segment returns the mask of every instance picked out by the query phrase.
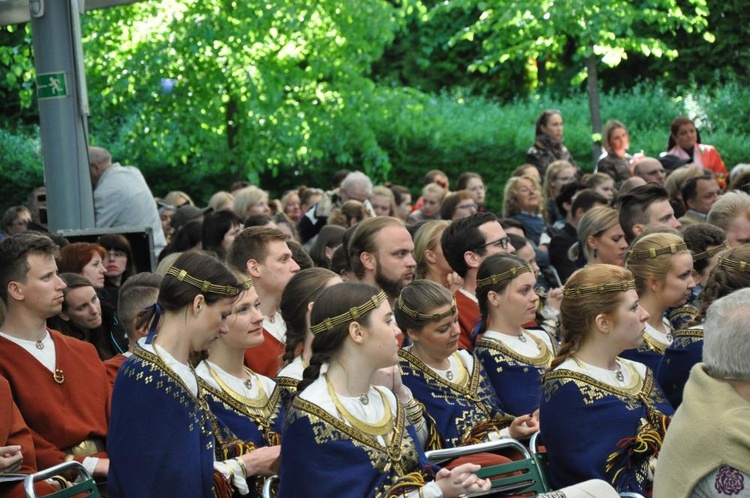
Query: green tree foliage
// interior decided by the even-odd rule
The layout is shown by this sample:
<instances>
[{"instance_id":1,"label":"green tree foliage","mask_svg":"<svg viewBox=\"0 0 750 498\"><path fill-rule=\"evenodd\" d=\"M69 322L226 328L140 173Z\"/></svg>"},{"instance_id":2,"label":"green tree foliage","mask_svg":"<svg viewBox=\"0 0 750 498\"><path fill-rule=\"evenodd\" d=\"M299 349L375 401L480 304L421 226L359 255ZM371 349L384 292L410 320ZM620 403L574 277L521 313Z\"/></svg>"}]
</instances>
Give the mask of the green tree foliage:
<instances>
[{"instance_id":1,"label":"green tree foliage","mask_svg":"<svg viewBox=\"0 0 750 498\"><path fill-rule=\"evenodd\" d=\"M691 0L689 5L680 8L677 0L611 0L604 2L597 0L542 0L535 2L515 0L454 0L437 4L431 9L435 13L474 11L478 13L473 22L456 33L453 42L476 39L481 41L484 55L469 67L474 70L484 71L511 60L526 60L538 67L541 62L547 71L571 55L577 70L571 83L576 84L587 78L592 129L592 138L602 131L599 102L598 66L602 63L611 67L617 66L630 52L650 56L675 58L678 52L665 40L674 36L677 28L690 32L700 32L706 28L708 12L705 0ZM705 32L705 38L710 39L711 35Z\"/></svg>"},{"instance_id":2,"label":"green tree foliage","mask_svg":"<svg viewBox=\"0 0 750 498\"><path fill-rule=\"evenodd\" d=\"M20 123L35 123L38 118L35 112L29 110L32 104L34 95L33 78L35 74L32 57L32 39L28 25L0 27L0 74L5 74L0 79L0 116L2 120L12 125Z\"/></svg>"},{"instance_id":3,"label":"green tree foliage","mask_svg":"<svg viewBox=\"0 0 750 498\"><path fill-rule=\"evenodd\" d=\"M375 87L366 75L392 38L399 21L399 10L389 3L379 0L270 1L263 3L222 0L171 0L136 4L121 9L110 9L89 14L84 25L86 53L98 55L87 59L87 71L92 104L92 128L99 142L122 141L122 153L139 151L142 155L132 160L175 165L201 165L203 174L220 174L230 171L234 177L258 180L260 173L269 172L274 176L282 170L294 174L294 165L329 163L362 167L381 177L390 165L373 135L361 118L371 104ZM123 122L131 113L123 110L136 110L136 117Z\"/></svg>"}]
</instances>

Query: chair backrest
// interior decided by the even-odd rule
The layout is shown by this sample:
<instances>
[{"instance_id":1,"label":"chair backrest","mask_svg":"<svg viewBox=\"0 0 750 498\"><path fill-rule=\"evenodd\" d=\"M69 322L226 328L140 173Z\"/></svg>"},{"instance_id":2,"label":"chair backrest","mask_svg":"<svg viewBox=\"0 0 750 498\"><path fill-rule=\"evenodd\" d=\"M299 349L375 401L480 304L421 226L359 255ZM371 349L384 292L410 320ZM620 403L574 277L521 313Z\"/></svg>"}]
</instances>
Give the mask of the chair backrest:
<instances>
[{"instance_id":1,"label":"chair backrest","mask_svg":"<svg viewBox=\"0 0 750 498\"><path fill-rule=\"evenodd\" d=\"M24 480L24 486L27 498L36 498L34 483L40 481L45 480L53 476L67 473L73 471L81 477L80 481L70 487L45 496L45 498L70 498L74 497L101 498L96 483L90 473L79 463L75 461L70 461L49 468L27 476Z\"/></svg>"},{"instance_id":2,"label":"chair backrest","mask_svg":"<svg viewBox=\"0 0 750 498\"><path fill-rule=\"evenodd\" d=\"M262 498L274 498L275 494L275 490L278 486L279 478L276 474L267 478L264 483L262 490Z\"/></svg>"},{"instance_id":3,"label":"chair backrest","mask_svg":"<svg viewBox=\"0 0 750 498\"><path fill-rule=\"evenodd\" d=\"M477 476L490 479L492 483L492 496L501 496L500 493L506 493L510 495L515 495L533 492L540 493L551 491L541 473L538 464L523 444L514 439L506 438L500 440L448 449L427 452L426 457L430 462L438 464L458 457L481 453L496 452L507 449L512 449L521 454L522 459L506 463L484 467L477 472Z\"/></svg>"},{"instance_id":4,"label":"chair backrest","mask_svg":"<svg viewBox=\"0 0 750 498\"><path fill-rule=\"evenodd\" d=\"M545 485L548 489L552 489L549 478L549 465L546 450L543 445L541 434L538 430L537 432L533 434L529 441L529 450L533 459L536 461L540 474Z\"/></svg>"}]
</instances>

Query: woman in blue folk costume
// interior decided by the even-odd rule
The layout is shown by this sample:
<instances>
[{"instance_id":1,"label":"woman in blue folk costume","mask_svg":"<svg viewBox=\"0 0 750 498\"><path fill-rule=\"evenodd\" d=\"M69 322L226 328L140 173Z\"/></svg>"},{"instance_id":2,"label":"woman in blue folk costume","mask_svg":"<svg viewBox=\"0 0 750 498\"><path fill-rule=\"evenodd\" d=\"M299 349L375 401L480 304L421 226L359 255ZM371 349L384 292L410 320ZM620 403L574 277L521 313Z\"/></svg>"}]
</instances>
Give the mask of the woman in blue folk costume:
<instances>
[{"instance_id":1,"label":"woman in blue folk costume","mask_svg":"<svg viewBox=\"0 0 750 498\"><path fill-rule=\"evenodd\" d=\"M109 429L108 448L110 459L108 493L110 497L164 498L175 497L227 498L236 492L248 494L245 469L253 464L253 458L245 452L244 445L211 414L202 389L189 361L191 354L203 351L221 334L227 332L227 318L231 313L233 304L242 290L236 278L226 266L215 258L199 252L189 252L179 257L168 271L161 284L157 304L141 315L139 327L152 320L151 331L146 339L139 342L135 352L120 368L112 396L112 416Z\"/></svg>"},{"instance_id":2,"label":"woman in blue folk costume","mask_svg":"<svg viewBox=\"0 0 750 498\"><path fill-rule=\"evenodd\" d=\"M538 409L541 392L542 378L555 355L557 345L545 330L526 330L521 325L534 320L539 298L535 292L536 278L534 268L518 257L508 254L498 254L484 260L477 273L477 298L482 316L477 334L479 338L476 343L475 353L481 362L505 410L510 414L517 415L533 413Z\"/></svg>"},{"instance_id":3,"label":"woman in blue folk costume","mask_svg":"<svg viewBox=\"0 0 750 498\"><path fill-rule=\"evenodd\" d=\"M548 452L550 480L556 488L595 478L607 480L620 492L628 491L646 494L653 478L653 471L667 426L673 411L655 380L652 372L642 364L618 357L622 350L640 347L649 313L640 306L632 275L628 270L611 265L590 265L574 273L567 281L561 306L562 346L544 379L540 413L541 433Z\"/></svg>"},{"instance_id":4,"label":"woman in blue folk costume","mask_svg":"<svg viewBox=\"0 0 750 498\"><path fill-rule=\"evenodd\" d=\"M228 320L228 331L211 344L208 358L203 360L195 369L212 413L244 443L245 451L252 450L245 461L247 477L254 476L252 488L259 497L263 485L262 476L272 475L271 466L279 456L281 433L284 416L280 390L272 379L253 372L244 365L245 351L263 343L264 338L262 330L263 318L257 293L251 280L244 280L244 291L233 304L231 315ZM245 279L238 274L238 278Z\"/></svg>"},{"instance_id":5,"label":"woman in blue folk costume","mask_svg":"<svg viewBox=\"0 0 750 498\"><path fill-rule=\"evenodd\" d=\"M276 382L281 389L284 406L287 407L297 390L297 385L302 379L303 371L309 364L312 353L312 344L313 336L310 330L310 315L313 303L326 287L344 282L340 276L325 268L314 267L301 270L293 276L285 287L279 305L279 309L287 328L286 335L286 348L282 359L285 365L277 375Z\"/></svg>"},{"instance_id":6,"label":"woman in blue folk costume","mask_svg":"<svg viewBox=\"0 0 750 498\"><path fill-rule=\"evenodd\" d=\"M634 277L641 305L649 314L643 343L637 348L623 352L621 357L645 364L655 373L667 347L671 344L673 337L673 330L665 314L667 309L684 305L696 284L693 275L693 261L692 256L680 235L675 232L664 232L649 233L634 241L626 257L626 268L631 271Z\"/></svg>"},{"instance_id":7,"label":"woman in blue folk costume","mask_svg":"<svg viewBox=\"0 0 750 498\"><path fill-rule=\"evenodd\" d=\"M709 275L706 285L699 296L700 314L694 322L684 330L675 331L673 342L666 350L657 372L657 380L675 409L682 403L682 395L692 367L702 361L703 339L703 333L706 311L713 302L737 290L750 287L750 246L744 245L725 252L718 258L718 262Z\"/></svg>"},{"instance_id":8,"label":"woman in blue folk costume","mask_svg":"<svg viewBox=\"0 0 750 498\"><path fill-rule=\"evenodd\" d=\"M481 365L473 354L465 350L457 350L460 331L455 301L449 291L437 283L425 280L417 280L406 286L402 291L397 301L394 313L399 326L409 337L413 344L399 351L399 364L403 382L424 407L435 433L428 443L428 449L449 448L506 437L519 438L532 435L538 428L538 420L527 414L515 419L505 413Z\"/></svg>"},{"instance_id":9,"label":"woman in blue folk costume","mask_svg":"<svg viewBox=\"0 0 750 498\"><path fill-rule=\"evenodd\" d=\"M313 354L288 413L280 464L279 498L319 496L342 497L453 497L489 488L490 483L473 474L480 466L467 464L433 473L426 463L419 432L425 433L421 407L402 384L396 366L398 359L397 329L385 293L369 285L358 283L344 283L327 288L315 302L312 312ZM390 389L372 386L373 375L384 368L390 376ZM328 364L327 372L320 374L323 363Z\"/></svg>"}]
</instances>

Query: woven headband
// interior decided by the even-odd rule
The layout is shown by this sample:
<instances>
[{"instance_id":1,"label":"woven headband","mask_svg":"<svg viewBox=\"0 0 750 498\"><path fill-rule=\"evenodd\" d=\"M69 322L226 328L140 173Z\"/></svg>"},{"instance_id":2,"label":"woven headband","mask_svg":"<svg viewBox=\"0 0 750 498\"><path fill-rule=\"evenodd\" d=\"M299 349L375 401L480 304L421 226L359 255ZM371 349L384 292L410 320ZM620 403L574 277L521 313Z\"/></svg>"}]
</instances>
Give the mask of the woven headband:
<instances>
[{"instance_id":1,"label":"woven headband","mask_svg":"<svg viewBox=\"0 0 750 498\"><path fill-rule=\"evenodd\" d=\"M671 254L675 254L683 251L687 251L687 245L683 242L678 244L670 244L669 246L639 250L630 250L627 257L629 260L648 259L652 259L662 255Z\"/></svg>"},{"instance_id":2,"label":"woven headband","mask_svg":"<svg viewBox=\"0 0 750 498\"><path fill-rule=\"evenodd\" d=\"M510 280L521 274L528 272L533 274L534 272L533 268L530 263L522 266L514 267L509 270L499 274L495 274L485 278L476 281L476 287L479 288L500 283L507 280Z\"/></svg>"},{"instance_id":3,"label":"woven headband","mask_svg":"<svg viewBox=\"0 0 750 498\"><path fill-rule=\"evenodd\" d=\"M624 292L636 288L634 280L615 283L603 284L574 288L565 288L563 292L563 296L569 298L576 298L588 295L598 294L600 295L613 292Z\"/></svg>"},{"instance_id":4,"label":"woven headband","mask_svg":"<svg viewBox=\"0 0 750 498\"><path fill-rule=\"evenodd\" d=\"M747 261L739 260L732 259L728 257L719 257L717 265L720 268L731 268L736 269L742 272L750 271L750 265Z\"/></svg>"},{"instance_id":5,"label":"woven headband","mask_svg":"<svg viewBox=\"0 0 750 498\"><path fill-rule=\"evenodd\" d=\"M729 248L729 244L726 240L723 243L715 247L707 249L704 251L693 255L693 260L698 261L710 258L722 251Z\"/></svg>"},{"instance_id":6,"label":"woven headband","mask_svg":"<svg viewBox=\"0 0 750 498\"><path fill-rule=\"evenodd\" d=\"M322 332L330 330L339 325L351 321L356 321L360 319L362 315L379 307L387 298L385 292L381 290L379 293L371 297L368 301L361 305L352 307L346 312L332 318L326 318L321 322L312 326L310 330L314 336Z\"/></svg>"},{"instance_id":7,"label":"woven headband","mask_svg":"<svg viewBox=\"0 0 750 498\"><path fill-rule=\"evenodd\" d=\"M398 309L412 318L418 320L430 320L436 322L453 315L456 313L457 309L455 298L453 299L451 308L443 313L428 314L424 314L409 308L400 295L397 302Z\"/></svg>"},{"instance_id":8,"label":"woven headband","mask_svg":"<svg viewBox=\"0 0 750 498\"><path fill-rule=\"evenodd\" d=\"M229 296L235 296L240 293L242 289L247 289L252 286L252 281L248 280L236 286L226 285L217 285L212 283L207 280L199 280L189 275L186 270L181 270L173 266L167 270L166 275L170 275L176 278L178 281L183 282L198 288L204 293L208 292L211 293Z\"/></svg>"}]
</instances>

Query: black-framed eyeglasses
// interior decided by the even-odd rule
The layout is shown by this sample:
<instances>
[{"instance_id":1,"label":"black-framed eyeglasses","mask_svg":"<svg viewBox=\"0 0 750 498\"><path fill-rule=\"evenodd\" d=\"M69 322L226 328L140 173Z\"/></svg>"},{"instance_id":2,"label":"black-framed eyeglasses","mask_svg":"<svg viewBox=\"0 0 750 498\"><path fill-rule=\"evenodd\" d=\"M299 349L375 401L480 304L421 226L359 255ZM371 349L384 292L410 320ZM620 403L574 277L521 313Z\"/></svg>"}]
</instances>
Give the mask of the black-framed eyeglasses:
<instances>
[{"instance_id":1,"label":"black-framed eyeglasses","mask_svg":"<svg viewBox=\"0 0 750 498\"><path fill-rule=\"evenodd\" d=\"M505 250L509 249L510 243L510 239L507 235L505 237L492 241L486 243L475 247L474 250L478 250L486 248L492 246L496 246L500 247Z\"/></svg>"}]
</instances>

